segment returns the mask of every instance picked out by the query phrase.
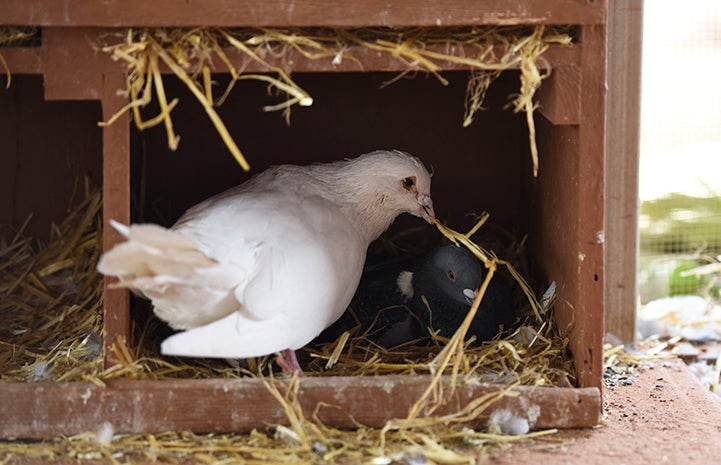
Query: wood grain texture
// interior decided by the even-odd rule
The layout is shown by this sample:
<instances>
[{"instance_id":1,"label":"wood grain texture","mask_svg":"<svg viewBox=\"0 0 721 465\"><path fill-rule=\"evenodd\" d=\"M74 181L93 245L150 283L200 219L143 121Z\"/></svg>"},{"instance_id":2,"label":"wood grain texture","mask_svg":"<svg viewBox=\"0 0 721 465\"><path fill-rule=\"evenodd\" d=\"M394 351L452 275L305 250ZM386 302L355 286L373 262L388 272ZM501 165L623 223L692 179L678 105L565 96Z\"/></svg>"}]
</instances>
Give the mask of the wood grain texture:
<instances>
[{"instance_id":1,"label":"wood grain texture","mask_svg":"<svg viewBox=\"0 0 721 465\"><path fill-rule=\"evenodd\" d=\"M583 50L580 67L581 87L579 125L553 126L546 118L536 118L539 137L540 170L536 185L536 204L531 210L537 230L530 238L536 265L546 279L557 283L557 296L554 314L559 331L569 338L569 347L576 369L579 386L601 388L603 364L602 355L604 327L603 216L604 205L605 43L605 26L583 26L581 33Z\"/></svg>"},{"instance_id":2,"label":"wood grain texture","mask_svg":"<svg viewBox=\"0 0 721 465\"><path fill-rule=\"evenodd\" d=\"M642 18L642 0L619 0L611 3L609 10L609 41L607 114L606 207L605 221L606 253L605 259L606 287L605 299L606 315L606 330L625 342L632 342L635 338L635 320L637 295L638 225L639 202L638 191L640 124Z\"/></svg>"},{"instance_id":3,"label":"wood grain texture","mask_svg":"<svg viewBox=\"0 0 721 465\"><path fill-rule=\"evenodd\" d=\"M44 60L42 56L40 47L1 47L0 53L7 64L8 69L2 69L3 76L8 70L11 74L42 74L46 68ZM4 75L2 84L3 89L6 84L5 79Z\"/></svg>"},{"instance_id":4,"label":"wood grain texture","mask_svg":"<svg viewBox=\"0 0 721 465\"><path fill-rule=\"evenodd\" d=\"M44 89L42 76L13 74L11 87L5 90L3 76L0 87L0 172L0 234L11 241L20 226L29 220L22 233L26 236L46 243L51 237L51 224L59 224L68 217L68 212L84 198L81 187L85 176L89 174L92 185L101 186L101 161L100 152L103 138L96 122L102 117L98 102L79 101L49 102L44 99ZM7 265L5 258L0 258L1 267ZM0 324L6 323L0 314Z\"/></svg>"},{"instance_id":5,"label":"wood grain texture","mask_svg":"<svg viewBox=\"0 0 721 465\"><path fill-rule=\"evenodd\" d=\"M376 26L422 26L548 24L599 24L605 21L605 2L582 0L518 0L511 2L504 0L448 0L440 3L436 0L370 0L358 2L339 0L181 0L106 0L101 2L84 0L4 0L0 15L0 24L43 26L219 26L231 27L252 26L322 26L345 27Z\"/></svg>"},{"instance_id":6,"label":"wood grain texture","mask_svg":"<svg viewBox=\"0 0 721 465\"><path fill-rule=\"evenodd\" d=\"M573 354L579 386L595 386L601 389L603 368L604 308L604 208L605 158L606 26L584 26L580 40L585 44L581 62L581 123L578 130L578 171L570 174L578 199L577 218L570 217L569 221L578 221L578 228L574 244L577 249L571 251L577 267L576 285L578 289L578 298L568 308L573 312L557 322L560 328L571 327L569 348Z\"/></svg>"},{"instance_id":7,"label":"wood grain texture","mask_svg":"<svg viewBox=\"0 0 721 465\"><path fill-rule=\"evenodd\" d=\"M90 383L20 383L0 384L0 437L41 437L60 434L67 435L96 430L104 422L110 422L116 434L190 430L198 432L242 432L288 422L283 409L260 379L208 379L203 380L151 381L116 380L103 388ZM306 418L316 416L322 423L339 427L352 428L360 426L381 427L392 418L405 418L409 410L426 388L430 378L426 376L382 376L378 377L322 377L301 379L298 395ZM518 395L502 397L477 419L477 424L482 424L495 409L505 408L528 420L534 429L592 427L600 421L601 398L598 389L538 388L522 386L513 389ZM498 391L504 387L470 381L457 388L445 404L436 411L436 415L453 414L481 395ZM280 392L285 394L288 381L274 381Z\"/></svg>"},{"instance_id":8,"label":"wood grain texture","mask_svg":"<svg viewBox=\"0 0 721 465\"><path fill-rule=\"evenodd\" d=\"M130 223L130 167L128 155L130 148L130 124L129 115L125 114L112 125L103 127L103 249L107 251L122 240L120 234L109 226L110 219L126 224ZM115 363L112 354L112 346L120 337L129 340L130 323L129 306L129 292L125 289L114 289L109 285L116 279L105 276L104 283L103 347L106 367ZM107 121L112 116L127 103L127 98L117 95L117 90L124 88L126 76L122 73L108 73L103 76L103 97L102 102L103 120Z\"/></svg>"},{"instance_id":9,"label":"wood grain texture","mask_svg":"<svg viewBox=\"0 0 721 465\"><path fill-rule=\"evenodd\" d=\"M580 124L581 81L580 70L577 65L561 65L553 67L551 75L543 83L538 92L539 112L555 125L574 124Z\"/></svg>"},{"instance_id":10,"label":"wood grain texture","mask_svg":"<svg viewBox=\"0 0 721 465\"><path fill-rule=\"evenodd\" d=\"M50 100L101 100L103 92L103 72L107 69L119 69L118 65L112 62L107 54L101 53L93 48L92 39L101 33L96 30L80 28L68 28L46 27L42 33L42 41L43 71L45 82L45 99Z\"/></svg>"},{"instance_id":11,"label":"wood grain texture","mask_svg":"<svg viewBox=\"0 0 721 465\"><path fill-rule=\"evenodd\" d=\"M529 402L542 408L535 428L592 426L599 421L604 303L604 244L605 2L588 0L448 1L441 7L429 0L385 2L298 1L281 8L282 1L235 0L175 1L108 0L100 2L37 0L5 0L0 15L0 24L28 24L46 26L57 48L62 34L79 26L90 28L72 33L76 47L103 27L216 25L221 26L333 26L495 24L581 24L579 46L550 49L546 56L552 66L569 65L578 67L578 95L560 83L548 96L562 102L551 121L537 117L542 170L537 180L523 179L523 189L535 190L530 240L535 242L533 257L541 276L559 283L556 313L558 327L571 340L569 345L579 376L579 389L545 388L519 388L521 396L504 398L501 405L514 409L526 409ZM156 381L115 381L103 389L87 383L57 384L0 384L0 435L35 437L95 430L101 421L110 421L117 432L155 432L164 430L239 431L285 421L282 410L263 386L248 380ZM428 383L428 377L307 379L302 382L301 402L309 416L321 402L331 403L318 411L320 418L333 426L382 425L388 418L403 417ZM69 69L74 53L67 46L65 58L57 57L51 66L35 61L36 50L10 53L27 72L66 73L50 83L49 98L100 98L106 120L127 102L116 91L125 87L125 73L93 64L74 81ZM111 218L129 222L129 122L126 116L103 130L104 224ZM111 344L129 333L128 293L106 286L105 293L105 352L108 365ZM465 386L445 408L456 410L473 398L499 387L478 385ZM335 69L331 64L307 61L298 71L358 71L351 61ZM372 57L369 51L367 71L397 69L390 58ZM573 113L563 101L578 98L577 124L554 125ZM106 250L118 242L118 234L106 228L102 243ZM91 61L86 49L80 55ZM57 65L69 68L58 72Z\"/></svg>"}]
</instances>

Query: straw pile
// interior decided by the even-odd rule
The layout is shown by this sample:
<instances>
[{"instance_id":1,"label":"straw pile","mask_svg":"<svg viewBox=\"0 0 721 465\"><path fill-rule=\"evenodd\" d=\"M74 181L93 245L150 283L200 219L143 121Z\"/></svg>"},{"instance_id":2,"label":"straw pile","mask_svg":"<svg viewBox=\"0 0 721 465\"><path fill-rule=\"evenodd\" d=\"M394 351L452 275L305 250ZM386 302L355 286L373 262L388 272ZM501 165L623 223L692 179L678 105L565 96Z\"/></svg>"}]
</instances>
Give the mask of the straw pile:
<instances>
[{"instance_id":1,"label":"straw pile","mask_svg":"<svg viewBox=\"0 0 721 465\"><path fill-rule=\"evenodd\" d=\"M291 79L294 58L313 60L327 60L334 64L350 59L363 71L363 63L353 52L366 49L388 55L404 69L391 83L410 73L419 71L431 73L443 84L448 84L441 74L444 65L471 70L465 104L464 127L472 123L474 114L481 109L486 92L494 79L504 70L519 67L521 76L519 92L511 103L515 112L525 112L529 131L529 138L534 174L538 172L538 156L535 139L534 110L533 96L547 74L541 72L541 56L551 44L569 44L573 39L564 31L537 25L533 27L416 28L308 29L226 29L216 28L128 30L119 42L110 38L99 48L116 60L126 64L128 71L126 93L131 103L103 124L111 124L126 112L131 111L136 125L141 130L161 124L165 125L169 149L176 150L180 137L174 133L171 113L178 103L178 98L169 100L164 89L161 66L165 66L184 83L201 104L231 153L244 170L249 170L249 164L214 108L222 103L238 80L258 80L268 84L269 92L284 95L286 101L264 107L265 111L282 110L288 123L292 105L310 106L313 102L312 97ZM211 72L227 72L232 76L230 83L218 99L214 98ZM159 115L144 121L139 111L156 98L160 108ZM248 74L244 72L251 62L271 74Z\"/></svg>"},{"instance_id":2,"label":"straw pile","mask_svg":"<svg viewBox=\"0 0 721 465\"><path fill-rule=\"evenodd\" d=\"M139 435L114 435L108 425L101 425L97 432L49 439L40 442L6 441L0 442L0 460L3 464L26 463L30 461L46 461L69 460L78 463L159 463L176 464L197 463L220 464L286 464L290 463L317 464L323 463L388 465L392 463L403 464L467 464L484 463L491 453L516 444L551 450L563 444L551 436L556 430L541 431L519 436L510 436L458 426L439 424L405 430L384 432L365 428L352 431L346 431L325 427L302 419L302 428L290 428L280 426L263 431L255 430L247 434L195 434L188 432L173 432Z\"/></svg>"},{"instance_id":3,"label":"straw pile","mask_svg":"<svg viewBox=\"0 0 721 465\"><path fill-rule=\"evenodd\" d=\"M95 271L95 265L101 253L100 236L102 202L100 192L92 191L87 183L84 187L86 198L62 224L51 226L51 240L46 244L36 244L29 238L23 237L22 227L8 243L0 242L0 313L4 322L0 329L0 380L40 381L45 380L79 380L101 369L102 291L102 279Z\"/></svg>"}]
</instances>

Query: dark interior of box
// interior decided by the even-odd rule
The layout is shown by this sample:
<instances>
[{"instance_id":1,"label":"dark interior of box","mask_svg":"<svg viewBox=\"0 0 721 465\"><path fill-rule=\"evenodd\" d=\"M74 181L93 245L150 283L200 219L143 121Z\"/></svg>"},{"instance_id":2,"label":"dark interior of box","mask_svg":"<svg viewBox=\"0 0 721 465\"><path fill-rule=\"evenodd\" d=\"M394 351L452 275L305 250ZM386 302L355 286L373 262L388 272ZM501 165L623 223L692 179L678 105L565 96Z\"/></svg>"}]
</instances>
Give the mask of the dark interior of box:
<instances>
[{"instance_id":1,"label":"dark interior of box","mask_svg":"<svg viewBox=\"0 0 721 465\"><path fill-rule=\"evenodd\" d=\"M486 101L486 110L479 112L469 128L462 127L467 72L444 73L451 83L445 87L432 76L419 75L412 79L403 79L382 89L383 83L395 77L395 73L294 74L293 79L315 99L311 107L293 107L289 126L279 112L263 113L262 106L281 102L283 97L268 95L264 84L246 81L238 83L219 112L252 167L252 175L271 164L324 162L358 155L382 148L403 150L419 157L434 174L432 192L437 216L458 230L465 230L476 222L469 214L489 211L492 223L520 236L529 230L530 162L525 117L504 108L518 88L518 73L507 73L493 85ZM134 198L133 213L135 218L169 225L189 206L245 180L250 175L243 172L227 150L201 108L177 80L168 78L166 87L169 96L179 96L182 102L173 113L174 126L181 139L176 153L168 151L165 130L161 127L141 132L133 131L132 144L133 192L142 193L142 199ZM417 218L400 218L395 229L424 224ZM223 76L216 76L223 89ZM154 116L151 109L145 115Z\"/></svg>"},{"instance_id":2,"label":"dark interior of box","mask_svg":"<svg viewBox=\"0 0 721 465\"><path fill-rule=\"evenodd\" d=\"M18 229L30 218L25 229L27 235L41 239L48 238L51 223L58 223L65 219L72 205L83 199L82 182L85 176L89 176L96 187L101 185L102 171L102 132L96 123L102 118L100 101L44 101L43 76L31 75L13 75L12 84L8 89L0 88L0 237L10 241Z\"/></svg>"}]
</instances>

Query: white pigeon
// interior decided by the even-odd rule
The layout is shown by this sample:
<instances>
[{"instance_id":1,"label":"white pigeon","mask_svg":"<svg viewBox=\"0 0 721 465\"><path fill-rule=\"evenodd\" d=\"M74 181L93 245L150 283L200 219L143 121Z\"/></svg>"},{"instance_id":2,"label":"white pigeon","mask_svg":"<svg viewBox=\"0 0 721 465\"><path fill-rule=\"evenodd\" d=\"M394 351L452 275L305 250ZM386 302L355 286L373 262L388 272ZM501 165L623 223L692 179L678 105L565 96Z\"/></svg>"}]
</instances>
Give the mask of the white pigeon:
<instances>
[{"instance_id":1,"label":"white pigeon","mask_svg":"<svg viewBox=\"0 0 721 465\"><path fill-rule=\"evenodd\" d=\"M152 224L112 225L128 239L103 255L98 265L99 272L119 277L118 286L129 288L152 301L155 313L172 327L182 331L162 342L161 352L170 355L200 357L245 358L277 353L279 363L286 372L301 371L293 352L309 342L345 312L359 283L368 247L403 212L429 220L434 214L430 193L431 181L429 173L418 159L399 151L376 151L353 159L306 166L283 165L270 168L242 184L192 207L169 229Z\"/></svg>"}]
</instances>

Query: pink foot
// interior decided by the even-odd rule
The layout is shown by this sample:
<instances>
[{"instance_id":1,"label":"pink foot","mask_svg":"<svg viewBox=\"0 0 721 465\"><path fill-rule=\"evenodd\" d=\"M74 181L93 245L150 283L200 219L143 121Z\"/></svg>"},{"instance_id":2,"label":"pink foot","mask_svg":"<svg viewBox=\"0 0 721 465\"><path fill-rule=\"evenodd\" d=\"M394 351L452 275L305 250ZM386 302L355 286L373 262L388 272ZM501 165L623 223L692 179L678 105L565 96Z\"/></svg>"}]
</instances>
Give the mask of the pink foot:
<instances>
[{"instance_id":1,"label":"pink foot","mask_svg":"<svg viewBox=\"0 0 721 465\"><path fill-rule=\"evenodd\" d=\"M289 376L293 376L296 372L300 377L306 377L303 371L298 363L296 356L295 351L290 349L286 349L276 354L277 358L277 363L282 369L283 373Z\"/></svg>"}]
</instances>

